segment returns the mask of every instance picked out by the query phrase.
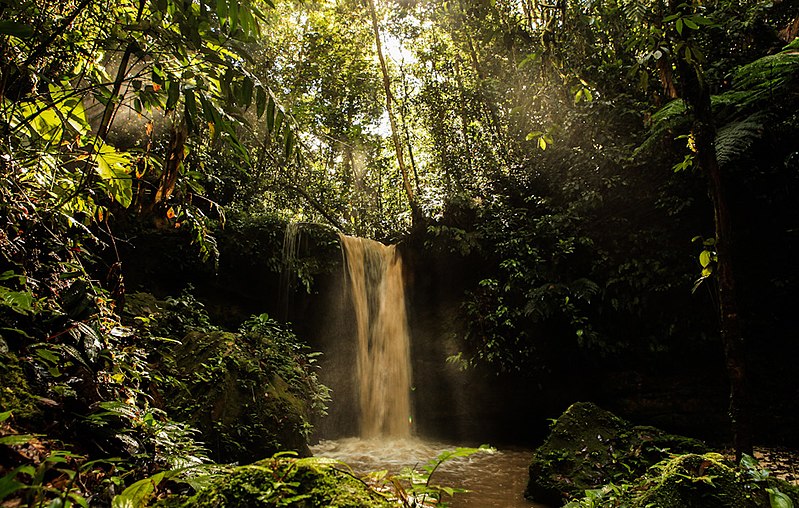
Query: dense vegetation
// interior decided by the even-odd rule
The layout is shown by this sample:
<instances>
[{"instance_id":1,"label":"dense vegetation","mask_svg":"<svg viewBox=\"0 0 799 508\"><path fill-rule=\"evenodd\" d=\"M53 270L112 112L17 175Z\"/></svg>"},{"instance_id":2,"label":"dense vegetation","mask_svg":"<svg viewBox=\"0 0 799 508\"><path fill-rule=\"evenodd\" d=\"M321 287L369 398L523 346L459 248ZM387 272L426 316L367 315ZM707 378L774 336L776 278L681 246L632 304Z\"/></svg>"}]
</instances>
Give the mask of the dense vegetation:
<instances>
[{"instance_id":1,"label":"dense vegetation","mask_svg":"<svg viewBox=\"0 0 799 508\"><path fill-rule=\"evenodd\" d=\"M145 280L153 265L162 274L205 263L203 270L214 274L229 256L246 265L257 258L272 272L281 272L281 231L288 222L317 222L345 232L387 240L410 239L430 254L480 262L462 302L465 327L460 362L506 372L544 373L563 355L597 358L606 363L645 362L661 354L725 353L733 399L733 430L740 453L751 446L748 414L799 411L782 397L798 387L777 385L797 350L792 323L796 268L799 170L799 8L789 0L596 1L480 0L323 1L219 0L28 0L0 3L0 263L0 499L10 496L32 505L56 500L105 506L127 485L153 474L208 462L242 460L257 444L258 458L289 448L304 453L313 418L324 413L329 394L317 377L313 354L289 326L260 313L214 324L192 291L167 293L163 280ZM297 268L301 285L309 288L328 261L306 259ZM144 247L143 238L167 238L184 246L175 252ZM235 415L219 401L233 393L238 399ZM135 288L124 285L130 267L136 267ZM268 403L251 394L265 389Z\"/></svg>"}]
</instances>

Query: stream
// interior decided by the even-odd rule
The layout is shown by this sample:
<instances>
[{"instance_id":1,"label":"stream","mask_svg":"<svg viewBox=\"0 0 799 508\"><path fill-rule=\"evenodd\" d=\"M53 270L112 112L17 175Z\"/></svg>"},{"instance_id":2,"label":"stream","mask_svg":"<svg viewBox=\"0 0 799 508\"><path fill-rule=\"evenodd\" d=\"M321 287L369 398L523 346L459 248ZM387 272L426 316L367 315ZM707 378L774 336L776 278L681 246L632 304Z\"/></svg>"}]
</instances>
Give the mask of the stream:
<instances>
[{"instance_id":1,"label":"stream","mask_svg":"<svg viewBox=\"0 0 799 508\"><path fill-rule=\"evenodd\" d=\"M451 459L443 463L434 474L430 483L443 486L469 489L468 493L457 494L451 498L445 497L444 501L452 508L470 507L501 508L545 508L525 500L523 494L527 481L527 469L532 452L524 449L504 449L491 453L478 453L470 456ZM418 470L431 459L448 450L454 450L456 446L438 442L426 441L414 438L400 439L375 439L346 438L323 441L311 448L315 456L333 458L345 462L357 473L364 474L372 471L387 470L391 473L398 473L403 467L412 466Z\"/></svg>"}]
</instances>

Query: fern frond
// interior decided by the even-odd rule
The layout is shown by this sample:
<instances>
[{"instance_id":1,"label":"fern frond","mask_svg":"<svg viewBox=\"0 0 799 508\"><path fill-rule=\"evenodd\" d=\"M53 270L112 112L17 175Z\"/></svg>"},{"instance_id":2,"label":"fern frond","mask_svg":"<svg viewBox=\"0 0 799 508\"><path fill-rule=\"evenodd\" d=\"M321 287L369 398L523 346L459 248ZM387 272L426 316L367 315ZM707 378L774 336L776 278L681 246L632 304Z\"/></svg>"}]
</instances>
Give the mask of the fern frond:
<instances>
[{"instance_id":1,"label":"fern frond","mask_svg":"<svg viewBox=\"0 0 799 508\"><path fill-rule=\"evenodd\" d=\"M764 112L759 112L749 116L742 120L729 123L720 128L717 132L715 141L718 161L722 167L729 165L739 159L752 145L757 139L761 138L764 132L768 114Z\"/></svg>"},{"instance_id":2,"label":"fern frond","mask_svg":"<svg viewBox=\"0 0 799 508\"><path fill-rule=\"evenodd\" d=\"M634 150L633 158L637 158L640 154L645 154L651 151L660 140L664 139L665 135L676 131L687 130L690 119L686 112L686 107L683 99L675 99L656 112L652 117L652 124L649 135L639 147Z\"/></svg>"},{"instance_id":3,"label":"fern frond","mask_svg":"<svg viewBox=\"0 0 799 508\"><path fill-rule=\"evenodd\" d=\"M783 86L791 81L795 81L799 75L799 52L788 50L772 55L765 56L739 68L734 76L734 88L738 90L774 90Z\"/></svg>"}]
</instances>

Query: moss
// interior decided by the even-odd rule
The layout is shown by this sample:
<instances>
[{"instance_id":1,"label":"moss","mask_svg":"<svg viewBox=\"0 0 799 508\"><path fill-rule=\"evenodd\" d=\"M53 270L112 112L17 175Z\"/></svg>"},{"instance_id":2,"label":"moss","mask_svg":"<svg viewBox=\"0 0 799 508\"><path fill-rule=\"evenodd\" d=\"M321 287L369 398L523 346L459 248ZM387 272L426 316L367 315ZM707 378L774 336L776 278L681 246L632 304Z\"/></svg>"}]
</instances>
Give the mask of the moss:
<instances>
[{"instance_id":1,"label":"moss","mask_svg":"<svg viewBox=\"0 0 799 508\"><path fill-rule=\"evenodd\" d=\"M185 418L202 432L203 438L210 448L214 459L221 462L239 461L246 462L254 456L269 456L277 451L287 449L305 451L307 447L304 434L310 415L310 409L301 394L293 393L287 383L264 363L261 351L245 337L229 332L215 331L209 333L195 332L189 333L174 353L176 376L183 381L183 387L169 394L171 399L176 402L176 415Z\"/></svg>"},{"instance_id":2,"label":"moss","mask_svg":"<svg viewBox=\"0 0 799 508\"><path fill-rule=\"evenodd\" d=\"M177 298L157 299L148 293L134 293L127 307L126 317L153 345L150 358L159 392L155 398L168 409L171 417L187 423L198 429L212 459L218 462L249 462L254 457L265 457L282 450L296 450L303 454L309 454L306 438L311 429L310 420L325 411L329 390L319 383L312 357L304 352L308 348L285 326L264 315L252 317L236 332L222 331L212 324L201 303L188 293Z\"/></svg>"},{"instance_id":3,"label":"moss","mask_svg":"<svg viewBox=\"0 0 799 508\"><path fill-rule=\"evenodd\" d=\"M18 359L13 353L7 352L0 354L0 377L3 381L0 387L0 411L11 411L17 421L25 421L29 422L38 420L43 415L37 404L37 398L30 393L30 386Z\"/></svg>"},{"instance_id":4,"label":"moss","mask_svg":"<svg viewBox=\"0 0 799 508\"><path fill-rule=\"evenodd\" d=\"M666 508L715 508L734 507L738 508L768 506L768 499L764 500L752 486L739 480L738 474L730 464L725 463L722 456L713 453L702 455L691 454L676 457L665 464L660 475L652 479L641 482L644 493L635 499L631 506L642 507L650 505Z\"/></svg>"},{"instance_id":5,"label":"moss","mask_svg":"<svg viewBox=\"0 0 799 508\"><path fill-rule=\"evenodd\" d=\"M677 456L656 465L646 474L629 484L618 486L608 486L568 505L569 508L591 508L603 506L614 506L622 508L771 508L768 490L776 490L792 499L794 503L799 503L799 491L783 481L769 478L761 473L753 475L752 471L733 465L716 453L690 454Z\"/></svg>"},{"instance_id":6,"label":"moss","mask_svg":"<svg viewBox=\"0 0 799 508\"><path fill-rule=\"evenodd\" d=\"M558 505L565 499L583 495L585 490L598 488L606 484L640 476L651 466L668 457L670 453L701 452L707 451L707 447L699 441L681 436L672 435L653 427L635 426L623 419L590 403L579 402L572 405L558 419L545 443L535 451L529 470L530 479L525 494L528 499L547 504Z\"/></svg>"},{"instance_id":7,"label":"moss","mask_svg":"<svg viewBox=\"0 0 799 508\"><path fill-rule=\"evenodd\" d=\"M233 468L231 472L214 480L212 484L178 505L168 499L159 503L159 507L236 508L253 508L283 506L302 508L328 507L347 508L386 508L395 506L360 480L336 468L328 461L313 458L297 459L283 457L263 460L250 465Z\"/></svg>"}]
</instances>

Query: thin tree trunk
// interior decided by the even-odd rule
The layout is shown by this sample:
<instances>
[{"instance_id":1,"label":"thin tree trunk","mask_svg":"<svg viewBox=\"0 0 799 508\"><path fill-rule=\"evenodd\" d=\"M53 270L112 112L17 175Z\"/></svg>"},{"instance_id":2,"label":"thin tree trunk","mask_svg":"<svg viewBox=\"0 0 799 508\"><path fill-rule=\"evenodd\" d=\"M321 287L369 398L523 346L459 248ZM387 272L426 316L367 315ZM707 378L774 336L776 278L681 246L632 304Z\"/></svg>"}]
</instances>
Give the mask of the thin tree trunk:
<instances>
[{"instance_id":1,"label":"thin tree trunk","mask_svg":"<svg viewBox=\"0 0 799 508\"><path fill-rule=\"evenodd\" d=\"M98 137L105 142L110 126L111 122L117 109L117 101L122 85L127 74L130 59L136 47L136 41L130 40L125 49L118 67L111 94L106 105L98 130ZM145 4L145 0L140 0L136 20L137 23L141 21Z\"/></svg>"},{"instance_id":2,"label":"thin tree trunk","mask_svg":"<svg viewBox=\"0 0 799 508\"><path fill-rule=\"evenodd\" d=\"M421 214L416 203L413 190L403 156L402 146L395 119L393 109L393 101L391 89L390 78L383 52L377 15L376 8L374 0L369 0L368 5L369 5L371 17L377 52L381 68L386 99L386 107L391 127L392 139L395 149L398 164L403 180L403 184L411 209L414 223Z\"/></svg>"},{"instance_id":3,"label":"thin tree trunk","mask_svg":"<svg viewBox=\"0 0 799 508\"><path fill-rule=\"evenodd\" d=\"M408 150L409 160L412 171L414 187L416 194L420 193L420 185L416 162L414 158L413 145L411 141L410 132L407 123L407 114L406 104L409 94L404 66L400 66L400 70L402 77L404 100L400 104L400 117L404 136L406 144Z\"/></svg>"},{"instance_id":4,"label":"thin tree trunk","mask_svg":"<svg viewBox=\"0 0 799 508\"><path fill-rule=\"evenodd\" d=\"M726 367L730 388L730 401L729 412L734 445L738 460L743 453L752 454L752 446L747 371L747 356L736 293L736 284L733 255L733 221L727 201L725 178L718 161L715 144L716 131L712 113L710 93L701 69L679 56L676 60L681 84L681 95L693 113L692 135L694 139L696 158L700 167L707 177L709 193L713 201L716 236L716 249L718 260L716 269L719 289L719 304L720 332L725 354ZM671 0L672 11L676 13L678 0Z\"/></svg>"}]
</instances>

